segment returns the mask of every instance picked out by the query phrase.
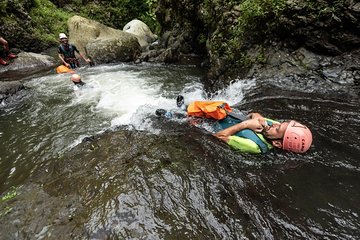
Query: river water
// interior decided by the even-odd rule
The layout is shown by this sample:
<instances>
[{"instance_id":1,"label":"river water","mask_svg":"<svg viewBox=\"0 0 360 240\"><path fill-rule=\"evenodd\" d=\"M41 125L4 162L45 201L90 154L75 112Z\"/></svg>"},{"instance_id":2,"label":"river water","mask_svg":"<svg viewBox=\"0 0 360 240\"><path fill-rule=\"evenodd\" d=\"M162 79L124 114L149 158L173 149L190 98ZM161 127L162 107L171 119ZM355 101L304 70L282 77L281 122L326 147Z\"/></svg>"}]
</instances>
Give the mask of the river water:
<instances>
[{"instance_id":1,"label":"river water","mask_svg":"<svg viewBox=\"0 0 360 240\"><path fill-rule=\"evenodd\" d=\"M35 213L28 209L27 223L2 224L0 235L22 239L27 237L57 239L61 235L63 239L81 238L100 239L360 239L360 195L359 96L354 83L337 83L325 80L321 82L289 79L247 80L236 81L228 87L212 95L207 95L201 82L204 72L193 66L175 66L146 64L136 65L122 64L97 66L78 70L87 87L79 91L74 91L68 75L45 74L39 77L28 77L24 82L27 89L13 99L13 103L3 103L0 109L0 169L0 193L5 193L14 187L25 196L25 190L35 181L47 195L40 201L29 199L15 201L13 208L1 221L19 218L20 204L46 209L50 204L51 214L44 211L41 221L34 219ZM205 130L196 128L183 119L160 119L153 114L158 107L177 112L175 97L181 93L187 102L209 98L226 101L242 112L257 111L268 117L279 120L296 119L307 124L312 129L314 141L310 151L304 155L288 153L278 150L262 155L239 154L213 137ZM74 200L71 221L58 223L51 217L61 215L56 203L69 201L70 195ZM96 139L88 143L81 140L92 135ZM40 191L30 187L32 192Z\"/></svg>"}]
</instances>

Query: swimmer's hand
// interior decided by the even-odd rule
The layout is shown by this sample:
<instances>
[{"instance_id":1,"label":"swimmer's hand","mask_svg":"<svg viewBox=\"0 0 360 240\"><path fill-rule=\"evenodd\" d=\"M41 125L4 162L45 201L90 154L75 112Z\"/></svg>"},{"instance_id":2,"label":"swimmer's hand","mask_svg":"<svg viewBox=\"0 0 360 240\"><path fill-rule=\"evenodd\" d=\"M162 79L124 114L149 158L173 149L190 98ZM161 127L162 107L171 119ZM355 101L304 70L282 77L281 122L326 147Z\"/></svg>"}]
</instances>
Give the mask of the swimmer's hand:
<instances>
[{"instance_id":1,"label":"swimmer's hand","mask_svg":"<svg viewBox=\"0 0 360 240\"><path fill-rule=\"evenodd\" d=\"M260 133L267 129L268 127L267 123L266 122L265 118L261 117L257 117L259 118L252 118L244 121L243 123L245 124L245 128L250 129L256 132Z\"/></svg>"}]
</instances>

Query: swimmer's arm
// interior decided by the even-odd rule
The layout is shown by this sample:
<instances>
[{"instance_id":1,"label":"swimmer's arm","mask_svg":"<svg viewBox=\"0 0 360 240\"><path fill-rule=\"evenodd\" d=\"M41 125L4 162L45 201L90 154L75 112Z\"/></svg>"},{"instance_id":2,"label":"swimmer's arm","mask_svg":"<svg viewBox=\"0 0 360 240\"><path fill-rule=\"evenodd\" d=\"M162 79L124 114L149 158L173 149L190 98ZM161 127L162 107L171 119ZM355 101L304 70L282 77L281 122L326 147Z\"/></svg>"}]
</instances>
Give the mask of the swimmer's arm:
<instances>
[{"instance_id":1,"label":"swimmer's arm","mask_svg":"<svg viewBox=\"0 0 360 240\"><path fill-rule=\"evenodd\" d=\"M266 120L261 114L257 113L250 113L248 116L249 119L225 129L214 134L214 136L226 142L227 142L229 141L229 137L242 130L246 129L250 129L256 132L260 132L263 131L264 127L267 126Z\"/></svg>"},{"instance_id":2,"label":"swimmer's arm","mask_svg":"<svg viewBox=\"0 0 360 240\"><path fill-rule=\"evenodd\" d=\"M246 129L250 129L256 132L261 132L263 129L264 119L255 118L253 119L249 119L242 122L234 125L225 129L214 134L214 136L226 142L230 141L229 140L229 137L242 130Z\"/></svg>"},{"instance_id":3,"label":"swimmer's arm","mask_svg":"<svg viewBox=\"0 0 360 240\"><path fill-rule=\"evenodd\" d=\"M63 54L59 53L58 55L63 64L67 67L71 66L64 60Z\"/></svg>"},{"instance_id":4,"label":"swimmer's arm","mask_svg":"<svg viewBox=\"0 0 360 240\"><path fill-rule=\"evenodd\" d=\"M90 62L92 61L88 58L87 58L79 52L78 51L79 56L85 61L89 63Z\"/></svg>"},{"instance_id":5,"label":"swimmer's arm","mask_svg":"<svg viewBox=\"0 0 360 240\"><path fill-rule=\"evenodd\" d=\"M227 142L229 141L229 137L237 132L242 130L246 128L246 121L239 123L234 125L218 132L213 135L218 138L223 141Z\"/></svg>"}]
</instances>

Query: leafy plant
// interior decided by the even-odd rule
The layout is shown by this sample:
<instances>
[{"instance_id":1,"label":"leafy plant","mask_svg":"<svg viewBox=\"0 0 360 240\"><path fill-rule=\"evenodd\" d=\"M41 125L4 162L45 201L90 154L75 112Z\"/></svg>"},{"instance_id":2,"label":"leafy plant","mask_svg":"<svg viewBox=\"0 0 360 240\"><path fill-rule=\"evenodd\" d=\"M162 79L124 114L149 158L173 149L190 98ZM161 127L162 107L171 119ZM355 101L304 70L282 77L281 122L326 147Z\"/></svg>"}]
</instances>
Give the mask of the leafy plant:
<instances>
[{"instance_id":1,"label":"leafy plant","mask_svg":"<svg viewBox=\"0 0 360 240\"><path fill-rule=\"evenodd\" d=\"M57 36L59 32L67 32L67 20L73 15L61 9L58 9L54 4L47 0L35 0L35 7L30 11L30 15L31 15L34 28L33 33L34 38L41 39L47 42L51 42L56 43L58 42Z\"/></svg>"},{"instance_id":2,"label":"leafy plant","mask_svg":"<svg viewBox=\"0 0 360 240\"><path fill-rule=\"evenodd\" d=\"M9 190L11 191L8 191L5 195L0 198L0 203L8 201L12 199L17 196L17 192L15 187L14 187ZM4 208L0 210L0 217L4 216L5 215L11 211L12 211L13 208L8 206L5 206Z\"/></svg>"},{"instance_id":3,"label":"leafy plant","mask_svg":"<svg viewBox=\"0 0 360 240\"><path fill-rule=\"evenodd\" d=\"M15 197L17 194L16 188L13 188L8 192L2 197L1 196L0 202L4 202L9 200Z\"/></svg>"}]
</instances>

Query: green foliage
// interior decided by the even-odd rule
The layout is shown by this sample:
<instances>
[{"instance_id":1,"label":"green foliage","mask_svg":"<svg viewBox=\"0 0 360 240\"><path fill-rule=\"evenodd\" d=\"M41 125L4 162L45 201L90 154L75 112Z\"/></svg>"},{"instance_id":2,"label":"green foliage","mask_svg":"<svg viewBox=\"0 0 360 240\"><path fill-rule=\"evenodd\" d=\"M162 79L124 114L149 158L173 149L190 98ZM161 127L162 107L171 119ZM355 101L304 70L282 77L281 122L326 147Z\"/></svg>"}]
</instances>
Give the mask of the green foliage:
<instances>
[{"instance_id":1,"label":"green foliage","mask_svg":"<svg viewBox=\"0 0 360 240\"><path fill-rule=\"evenodd\" d=\"M6 12L7 4L7 0L0 0L0 14L4 14Z\"/></svg>"},{"instance_id":2,"label":"green foliage","mask_svg":"<svg viewBox=\"0 0 360 240\"><path fill-rule=\"evenodd\" d=\"M0 203L3 202L7 201L15 197L17 194L16 188L12 188L9 192L7 192L4 196L0 198Z\"/></svg>"},{"instance_id":3,"label":"green foliage","mask_svg":"<svg viewBox=\"0 0 360 240\"><path fill-rule=\"evenodd\" d=\"M67 25L67 21L71 16L76 15L95 20L107 25L118 29L122 29L126 23L136 18L146 23L153 31L159 28L154 13L156 0L55 0L0 0L0 22L1 20L0 30L1 34L15 47L28 51L32 51L39 52L47 48L58 44L58 33L63 32L68 32Z\"/></svg>"},{"instance_id":4,"label":"green foliage","mask_svg":"<svg viewBox=\"0 0 360 240\"><path fill-rule=\"evenodd\" d=\"M35 0L35 5L36 7L31 10L30 13L34 26L39 26L34 28L33 34L34 38L41 39L47 42L51 42L56 43L58 42L58 32L67 32L67 21L71 15L71 14L62 10L57 8L54 4L47 0Z\"/></svg>"},{"instance_id":5,"label":"green foliage","mask_svg":"<svg viewBox=\"0 0 360 240\"><path fill-rule=\"evenodd\" d=\"M145 0L146 3L148 7L148 10L142 14L139 18L141 20L148 25L151 30L155 33L159 33L160 29L160 26L156 19L155 13L157 0Z\"/></svg>"},{"instance_id":6,"label":"green foliage","mask_svg":"<svg viewBox=\"0 0 360 240\"><path fill-rule=\"evenodd\" d=\"M326 18L330 18L333 17L333 14L343 12L343 9L346 8L346 1L344 0L336 0L329 3L325 2L320 2L315 4L313 1L308 0L306 6L310 11L315 13L318 19Z\"/></svg>"},{"instance_id":7,"label":"green foliage","mask_svg":"<svg viewBox=\"0 0 360 240\"><path fill-rule=\"evenodd\" d=\"M221 62L219 65L220 71L224 71L228 72L232 69L240 69L240 71L250 68L254 62L265 62L266 58L265 54L262 50L256 57L251 57L246 54L247 50L255 43L261 45L268 39L272 37L273 32L277 29L279 22L279 18L287 6L285 0L203 0L200 11L202 19L210 37L207 40L207 45L210 55L210 61L214 64Z\"/></svg>"},{"instance_id":8,"label":"green foliage","mask_svg":"<svg viewBox=\"0 0 360 240\"><path fill-rule=\"evenodd\" d=\"M236 21L224 31L224 28L214 32L212 39L211 48L214 53L216 51L215 58L219 57L223 55L227 56L228 64L233 64L240 65L245 68L251 66L252 62L243 53L247 41L258 42L263 42L269 34L276 28L277 24L276 20L285 8L286 4L285 0L243 0L240 4L236 5L240 12L240 14ZM258 61L265 59L265 56L259 56Z\"/></svg>"},{"instance_id":9,"label":"green foliage","mask_svg":"<svg viewBox=\"0 0 360 240\"><path fill-rule=\"evenodd\" d=\"M5 195L0 198L0 203L8 201L12 199L17 196L17 189L14 187L10 189ZM6 206L2 209L0 209L0 217L4 216L5 215L11 211L12 211L13 208L9 206Z\"/></svg>"},{"instance_id":10,"label":"green foliage","mask_svg":"<svg viewBox=\"0 0 360 240\"><path fill-rule=\"evenodd\" d=\"M158 28L154 13L155 9L154 5L156 2L156 0L111 0L107 1L101 1L101 5L96 1L88 1L88 3L80 7L79 10L80 15L91 19L96 20L108 26L113 27L118 29L122 29L128 22L134 19L139 19L145 23L154 31ZM72 4L71 4L72 8L77 8Z\"/></svg>"},{"instance_id":11,"label":"green foliage","mask_svg":"<svg viewBox=\"0 0 360 240\"><path fill-rule=\"evenodd\" d=\"M206 36L202 33L200 33L198 37L198 41L201 45L205 44L207 40Z\"/></svg>"},{"instance_id":12,"label":"green foliage","mask_svg":"<svg viewBox=\"0 0 360 240\"><path fill-rule=\"evenodd\" d=\"M238 20L239 22L238 28L241 28L241 31L252 29L259 26L259 24L263 24L268 25L268 21L276 21L276 17L280 15L285 8L286 4L286 0L244 0L240 5L241 13L242 13Z\"/></svg>"}]
</instances>

